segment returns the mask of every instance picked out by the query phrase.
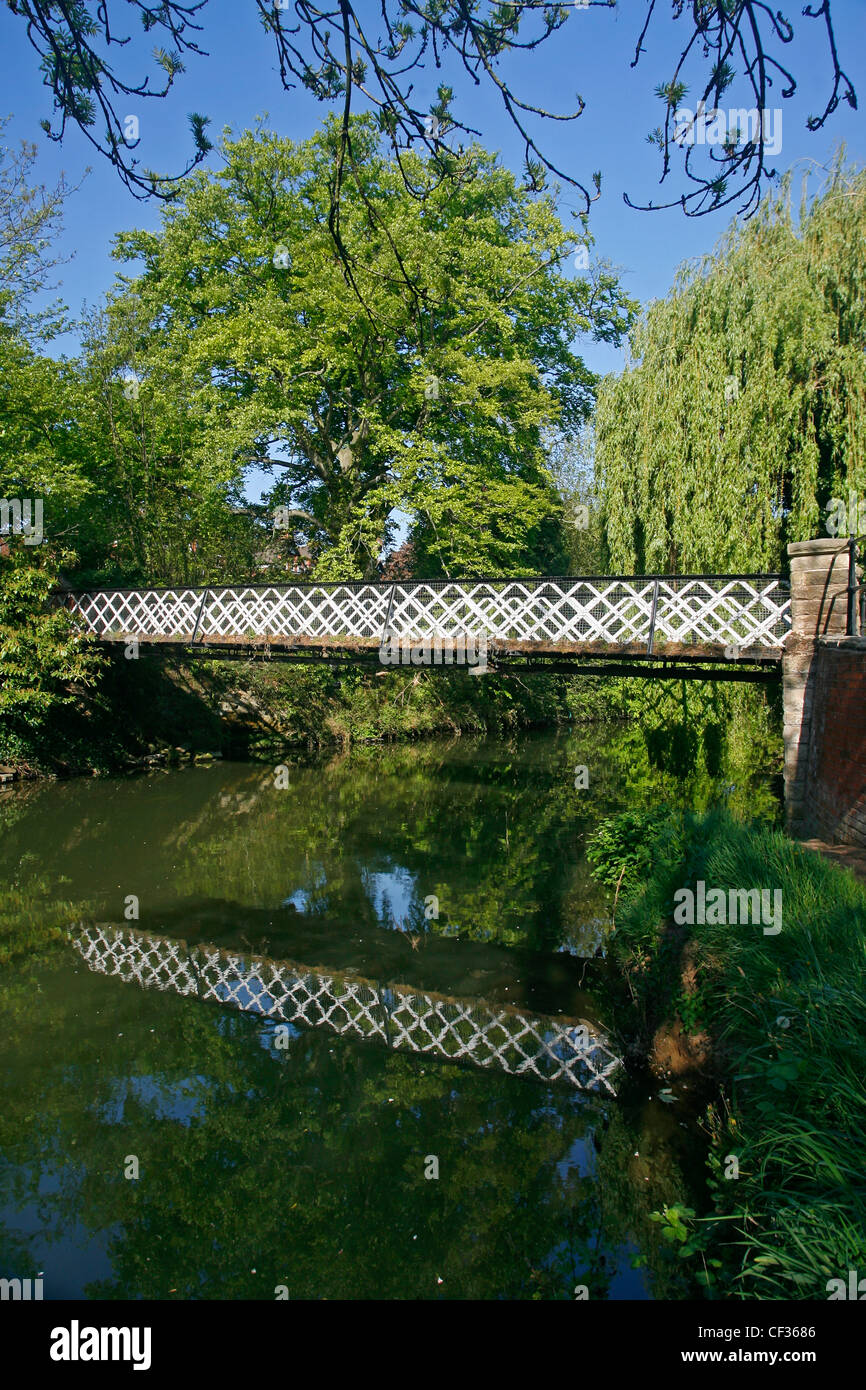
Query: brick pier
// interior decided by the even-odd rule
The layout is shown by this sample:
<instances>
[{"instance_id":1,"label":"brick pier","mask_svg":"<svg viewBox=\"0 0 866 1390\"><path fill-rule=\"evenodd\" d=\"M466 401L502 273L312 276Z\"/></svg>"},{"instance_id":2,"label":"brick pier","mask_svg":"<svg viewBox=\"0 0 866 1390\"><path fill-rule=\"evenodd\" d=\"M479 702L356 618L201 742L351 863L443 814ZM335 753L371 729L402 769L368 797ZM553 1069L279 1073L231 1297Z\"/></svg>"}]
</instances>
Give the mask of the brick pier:
<instances>
[{"instance_id":1,"label":"brick pier","mask_svg":"<svg viewBox=\"0 0 866 1390\"><path fill-rule=\"evenodd\" d=\"M786 643L783 665L786 817L789 830L795 835L866 847L866 637L846 636L848 569L848 549L845 537L820 539L790 544L792 629Z\"/></svg>"}]
</instances>

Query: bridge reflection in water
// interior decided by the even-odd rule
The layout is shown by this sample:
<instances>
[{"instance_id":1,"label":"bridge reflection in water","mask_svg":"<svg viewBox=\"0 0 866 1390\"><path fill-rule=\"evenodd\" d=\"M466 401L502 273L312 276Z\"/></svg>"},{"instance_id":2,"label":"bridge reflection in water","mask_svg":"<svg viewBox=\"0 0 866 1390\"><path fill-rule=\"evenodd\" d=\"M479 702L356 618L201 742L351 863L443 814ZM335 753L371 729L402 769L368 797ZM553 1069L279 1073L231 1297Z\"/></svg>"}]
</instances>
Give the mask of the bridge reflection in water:
<instances>
[{"instance_id":1,"label":"bridge reflection in water","mask_svg":"<svg viewBox=\"0 0 866 1390\"><path fill-rule=\"evenodd\" d=\"M548 1083L563 1083L582 1090L616 1094L614 1083L622 1065L603 1032L583 1020L533 1014L514 1007L493 1008L484 1002L419 992L403 985L384 985L356 977L316 971L295 963L256 956L245 957L213 946L189 946L183 941L109 926L83 925L70 930L70 938L90 969L142 986L218 1002L288 1024L299 1023L383 1044L390 1048L431 1054L450 1061L495 1068Z\"/></svg>"}]
</instances>

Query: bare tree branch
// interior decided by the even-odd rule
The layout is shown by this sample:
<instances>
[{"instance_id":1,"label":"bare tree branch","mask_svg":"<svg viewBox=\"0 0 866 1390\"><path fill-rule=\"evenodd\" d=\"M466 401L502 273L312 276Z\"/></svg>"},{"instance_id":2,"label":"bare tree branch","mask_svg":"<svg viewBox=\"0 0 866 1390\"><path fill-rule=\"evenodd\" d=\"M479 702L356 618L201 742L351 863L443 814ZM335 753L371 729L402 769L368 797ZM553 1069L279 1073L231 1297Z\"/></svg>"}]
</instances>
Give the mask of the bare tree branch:
<instances>
[{"instance_id":1,"label":"bare tree branch","mask_svg":"<svg viewBox=\"0 0 866 1390\"><path fill-rule=\"evenodd\" d=\"M551 161L538 133L547 121L577 121L585 107L579 95L573 110L555 112L517 93L500 71L504 58L532 54L551 40L574 35L588 12L613 9L616 0L548 4L547 0L379 0L378 7L352 0L256 0L261 24L274 40L281 83L288 92L300 86L324 104L339 104L342 112L328 223L351 289L364 302L340 231L340 205L353 170L350 118L354 94L374 114L411 193L426 198L437 180L459 182L467 177L464 141L482 137L459 113L452 86L440 81L433 102L423 102L415 88L430 70L495 91L523 146L527 188L541 192L551 175L577 190L585 213L600 191L600 174L588 181ZM684 43L672 77L655 89L665 102L665 123L648 137L661 153L661 183L672 175L672 154L682 151L686 188L668 202L639 204L624 194L628 206L645 208L680 206L688 216L700 216L735 202L746 216L755 210L767 182L775 176L765 120L777 82L782 100L792 97L798 84L780 54L794 38L793 23L763 0L671 0L670 22L685 24ZM110 161L136 197L172 198L181 179L210 151L204 115L190 115L193 149L180 173L160 174L140 167L116 104L119 97L163 98L184 70L183 55L205 56L197 41L207 0L98 0L93 13L82 0L5 0L10 11L22 18L53 99L56 124L42 122L51 139L62 140L69 122L76 124L91 144ZM817 21L832 64L833 82L820 114L808 118L807 129L820 130L843 100L856 109L856 93L840 62L829 0L813 0L803 8L803 19ZM117 65L131 36L118 36L108 16L133 11L145 34L160 33L170 47L153 49L152 64L159 81L122 76ZM733 130L707 148L699 133L735 81L747 94L758 122L746 139ZM678 119L688 87L684 77L689 64L698 69L699 110L695 140L689 141ZM412 148L424 150L435 179L416 186L402 156ZM657 0L647 0L632 66L641 61L652 22L661 23ZM410 294L418 289L393 248Z\"/></svg>"}]
</instances>

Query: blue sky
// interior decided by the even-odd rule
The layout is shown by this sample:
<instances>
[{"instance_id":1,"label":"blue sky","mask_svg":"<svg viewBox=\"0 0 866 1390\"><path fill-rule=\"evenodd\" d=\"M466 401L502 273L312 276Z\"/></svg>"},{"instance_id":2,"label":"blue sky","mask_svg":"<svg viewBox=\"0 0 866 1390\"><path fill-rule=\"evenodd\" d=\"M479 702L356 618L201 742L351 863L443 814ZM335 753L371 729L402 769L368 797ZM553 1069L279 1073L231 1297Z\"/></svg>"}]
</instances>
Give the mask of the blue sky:
<instances>
[{"instance_id":1,"label":"blue sky","mask_svg":"<svg viewBox=\"0 0 866 1390\"><path fill-rule=\"evenodd\" d=\"M576 9L563 32L535 54L509 58L503 69L523 97L555 110L573 109L576 92L587 102L584 114L574 124L545 123L544 147L556 163L590 183L593 169L603 171L602 197L592 208L590 227L596 239L595 253L620 268L627 289L643 302L666 293L680 262L710 251L733 216L733 209L691 220L678 209L650 213L631 210L621 200L625 190L637 201L666 201L683 189L678 167L659 189L660 157L645 141L664 114L654 86L672 75L685 22L674 23L662 0L638 67L630 68L645 0L624 0L615 8ZM142 164L164 171L180 169L192 147L185 116L194 109L211 117L211 137L228 125L240 131L266 112L270 127L296 140L309 136L327 110L303 91L283 92L270 39L262 30L253 0L210 0L203 13L204 34L199 40L209 57L191 56L174 92L164 101L127 98L128 113L139 116ZM159 226L159 206L137 202L75 128L70 128L62 146L50 143L39 128L39 118L50 115L50 101L22 23L3 6L0 17L3 76L0 116L11 115L6 140L28 139L39 145L38 177L49 185L62 169L74 184L92 166L83 186L69 201L59 251L74 258L58 272L62 296L73 312L98 302L119 268L109 255L112 239L122 228ZM829 162L838 143L845 141L850 158L866 163L863 117L843 103L822 132L811 134L805 129L806 116L824 108L832 72L818 21L801 18L802 0L790 8L797 36L783 53L799 83L796 97L783 103L783 143L776 167L803 169ZM458 109L512 168L521 165L521 146L494 93L455 81ZM839 58L858 92L861 107L866 101L866 0L832 0ZM588 364L598 371L619 369L623 352L587 342L580 345ZM418 97L433 100L438 82L451 76L429 69L416 76ZM137 34L133 12L116 0L108 0L115 26ZM565 188L560 200L564 218L579 203L575 191ZM125 52L143 59L153 43L137 37ZM365 0L361 7L374 24L379 0ZM730 95L734 107L748 104L735 86ZM62 350L74 350L74 341L65 339Z\"/></svg>"}]
</instances>

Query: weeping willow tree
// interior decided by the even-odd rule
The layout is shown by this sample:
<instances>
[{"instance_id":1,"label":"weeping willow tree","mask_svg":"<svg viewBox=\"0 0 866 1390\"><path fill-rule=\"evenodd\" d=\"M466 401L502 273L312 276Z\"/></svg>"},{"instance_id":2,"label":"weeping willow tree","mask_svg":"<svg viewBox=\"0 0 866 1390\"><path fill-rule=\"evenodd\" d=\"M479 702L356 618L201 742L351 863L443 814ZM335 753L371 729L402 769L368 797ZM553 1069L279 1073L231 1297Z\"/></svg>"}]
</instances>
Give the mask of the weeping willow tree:
<instances>
[{"instance_id":1,"label":"weeping willow tree","mask_svg":"<svg viewBox=\"0 0 866 1390\"><path fill-rule=\"evenodd\" d=\"M841 153L822 191L810 198L805 187L796 217L789 175L749 222L730 227L714 254L681 268L669 297L651 304L631 338L633 362L621 376L603 381L596 416L597 462L605 503L605 529L611 567L622 572L742 572L784 569L787 543L824 533L828 499L866 491L866 173L846 167Z\"/></svg>"}]
</instances>

